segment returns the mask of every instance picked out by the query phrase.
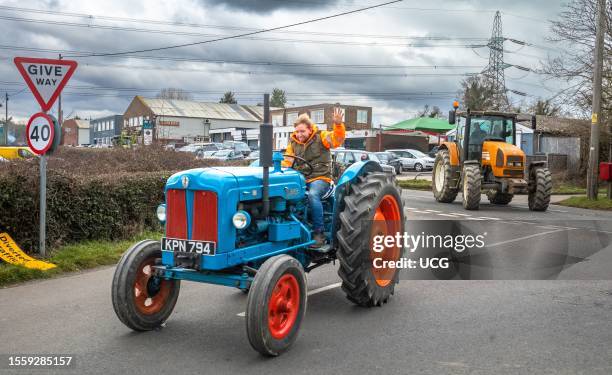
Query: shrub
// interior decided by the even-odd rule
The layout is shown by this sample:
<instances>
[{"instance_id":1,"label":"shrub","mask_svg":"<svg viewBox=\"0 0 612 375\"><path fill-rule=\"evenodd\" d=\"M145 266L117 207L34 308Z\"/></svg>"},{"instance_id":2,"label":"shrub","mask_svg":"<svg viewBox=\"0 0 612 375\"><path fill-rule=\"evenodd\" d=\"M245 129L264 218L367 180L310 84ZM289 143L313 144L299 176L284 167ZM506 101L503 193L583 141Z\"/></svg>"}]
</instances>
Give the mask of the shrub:
<instances>
[{"instance_id":1,"label":"shrub","mask_svg":"<svg viewBox=\"0 0 612 375\"><path fill-rule=\"evenodd\" d=\"M147 148L135 150L117 149L100 150L63 148L49 158L47 172L47 247L52 248L68 243L86 240L115 240L128 238L144 230L161 231L154 209L163 201L163 190L166 179L176 171L214 164L197 160L192 155L158 149ZM0 163L0 232L7 231L25 252L38 252L39 215L39 166L38 159Z\"/></svg>"}]
</instances>

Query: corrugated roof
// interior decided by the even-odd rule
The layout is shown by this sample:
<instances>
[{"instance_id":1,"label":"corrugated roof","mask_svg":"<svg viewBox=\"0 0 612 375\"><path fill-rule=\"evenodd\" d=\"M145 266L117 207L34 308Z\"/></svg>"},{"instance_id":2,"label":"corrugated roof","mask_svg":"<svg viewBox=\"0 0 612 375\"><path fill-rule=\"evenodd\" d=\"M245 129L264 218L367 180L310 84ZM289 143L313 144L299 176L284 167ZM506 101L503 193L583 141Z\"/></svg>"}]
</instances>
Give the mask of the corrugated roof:
<instances>
[{"instance_id":1,"label":"corrugated roof","mask_svg":"<svg viewBox=\"0 0 612 375\"><path fill-rule=\"evenodd\" d=\"M255 108L257 106L246 106L237 104L211 103L183 100L161 99L141 98L142 102L149 107L155 115L165 116L202 118L231 120L257 122L262 121L244 107Z\"/></svg>"}]
</instances>

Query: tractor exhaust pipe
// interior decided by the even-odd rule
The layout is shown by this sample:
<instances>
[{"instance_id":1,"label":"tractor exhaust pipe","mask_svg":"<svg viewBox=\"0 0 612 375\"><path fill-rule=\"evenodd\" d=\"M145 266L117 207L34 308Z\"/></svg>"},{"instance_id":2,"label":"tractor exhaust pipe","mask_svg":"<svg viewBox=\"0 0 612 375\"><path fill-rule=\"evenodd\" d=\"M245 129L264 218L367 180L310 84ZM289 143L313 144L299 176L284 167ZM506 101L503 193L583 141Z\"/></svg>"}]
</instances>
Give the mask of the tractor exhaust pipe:
<instances>
[{"instance_id":1,"label":"tractor exhaust pipe","mask_svg":"<svg viewBox=\"0 0 612 375\"><path fill-rule=\"evenodd\" d=\"M269 168L273 166L272 153L273 155L273 127L270 120L270 110L269 103L270 95L266 93L264 96L264 111L263 122L260 126L260 164L263 168L262 195L263 210L261 216L265 219L269 214L270 209L269 188Z\"/></svg>"}]
</instances>

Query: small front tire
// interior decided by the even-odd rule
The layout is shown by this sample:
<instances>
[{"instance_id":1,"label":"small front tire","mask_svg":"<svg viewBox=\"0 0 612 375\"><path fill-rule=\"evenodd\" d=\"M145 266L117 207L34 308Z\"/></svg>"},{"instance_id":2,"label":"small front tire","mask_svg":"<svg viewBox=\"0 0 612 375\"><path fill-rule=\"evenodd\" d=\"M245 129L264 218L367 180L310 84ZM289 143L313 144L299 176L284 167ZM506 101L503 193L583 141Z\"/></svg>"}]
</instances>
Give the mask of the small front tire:
<instances>
[{"instance_id":1,"label":"small front tire","mask_svg":"<svg viewBox=\"0 0 612 375\"><path fill-rule=\"evenodd\" d=\"M117 265L112 282L112 303L117 316L127 327L137 331L149 331L162 326L172 313L178 298L180 287L180 280L166 280L155 275L152 267L156 264L157 259L161 258L161 247L159 241L145 240L135 244L126 251Z\"/></svg>"},{"instance_id":2,"label":"small front tire","mask_svg":"<svg viewBox=\"0 0 612 375\"><path fill-rule=\"evenodd\" d=\"M246 328L249 341L252 347L261 354L265 356L277 356L290 348L297 338L300 326L306 311L307 295L307 287L305 274L302 265L294 258L288 255L280 255L269 258L259 269L252 283L248 296L246 314Z\"/></svg>"}]
</instances>

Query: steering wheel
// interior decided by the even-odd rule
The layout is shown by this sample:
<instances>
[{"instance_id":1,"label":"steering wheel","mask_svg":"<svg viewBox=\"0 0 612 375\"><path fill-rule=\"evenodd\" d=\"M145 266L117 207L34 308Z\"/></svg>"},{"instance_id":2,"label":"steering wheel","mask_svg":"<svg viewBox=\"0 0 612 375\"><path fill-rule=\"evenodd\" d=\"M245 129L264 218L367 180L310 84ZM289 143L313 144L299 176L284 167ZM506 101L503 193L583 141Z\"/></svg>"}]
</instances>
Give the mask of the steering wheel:
<instances>
[{"instance_id":1,"label":"steering wheel","mask_svg":"<svg viewBox=\"0 0 612 375\"><path fill-rule=\"evenodd\" d=\"M293 158L298 160L307 166L309 170L308 169L308 173L304 173L304 174L309 175L313 173L314 171L314 169L310 163L303 158L298 156L287 154L283 154L284 157L288 157ZM295 163L295 161L294 159L292 166L292 168Z\"/></svg>"}]
</instances>

